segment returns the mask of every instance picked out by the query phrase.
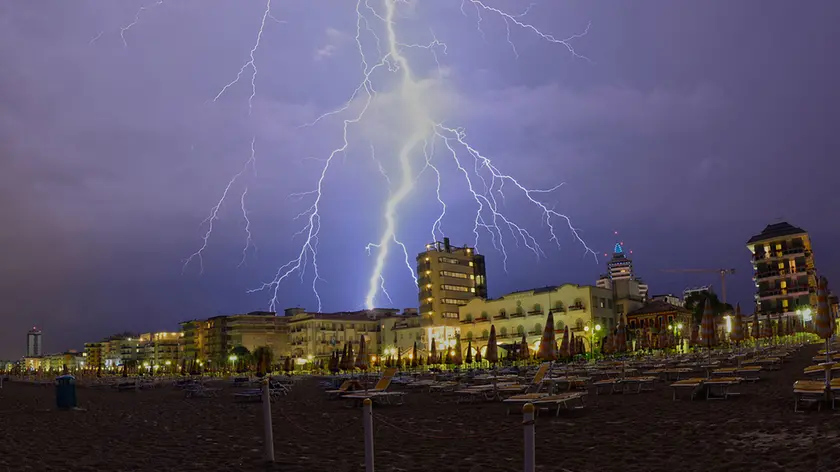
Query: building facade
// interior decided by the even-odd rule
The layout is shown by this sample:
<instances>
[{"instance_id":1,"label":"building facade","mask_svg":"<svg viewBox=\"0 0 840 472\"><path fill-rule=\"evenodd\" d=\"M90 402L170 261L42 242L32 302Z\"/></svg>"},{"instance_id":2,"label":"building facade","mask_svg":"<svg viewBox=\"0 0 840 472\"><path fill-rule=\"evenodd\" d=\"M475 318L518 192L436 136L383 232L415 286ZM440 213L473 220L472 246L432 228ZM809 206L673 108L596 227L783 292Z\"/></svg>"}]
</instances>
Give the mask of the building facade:
<instances>
[{"instance_id":1,"label":"building facade","mask_svg":"<svg viewBox=\"0 0 840 472\"><path fill-rule=\"evenodd\" d=\"M623 293L630 297L637 297L641 300L646 300L649 292L649 287L641 278L637 277L634 271L632 260L626 255L621 243L616 243L613 255L607 264L607 272L601 275L596 282L596 287L613 290L617 292ZM616 296L621 299L621 294Z\"/></svg>"},{"instance_id":2,"label":"building facade","mask_svg":"<svg viewBox=\"0 0 840 472\"><path fill-rule=\"evenodd\" d=\"M39 357L43 355L42 338L42 331L34 327L27 332L26 357Z\"/></svg>"},{"instance_id":3,"label":"building facade","mask_svg":"<svg viewBox=\"0 0 840 472\"><path fill-rule=\"evenodd\" d=\"M419 313L426 324L437 326L458 326L459 309L473 299L487 298L487 282L484 256L477 254L474 248L452 246L448 238L444 238L443 242L434 242L426 246L426 251L417 255L417 261Z\"/></svg>"},{"instance_id":4,"label":"building facade","mask_svg":"<svg viewBox=\"0 0 840 472\"><path fill-rule=\"evenodd\" d=\"M670 327L676 333L684 336L690 333L690 329L693 324L692 319L692 312L682 306L671 304L662 300L654 300L634 310L627 314L627 320L628 328L632 330L640 330L646 328L653 331Z\"/></svg>"},{"instance_id":5,"label":"building facade","mask_svg":"<svg viewBox=\"0 0 840 472\"><path fill-rule=\"evenodd\" d=\"M749 239L746 246L751 253L754 272L753 277L756 287L756 311L763 315L790 315L799 308L816 307L816 296L817 276L810 239L807 232L801 228L795 227L786 222L766 226L762 232Z\"/></svg>"},{"instance_id":6,"label":"building facade","mask_svg":"<svg viewBox=\"0 0 840 472\"><path fill-rule=\"evenodd\" d=\"M213 317L203 320L189 320L181 323L184 355L187 360L196 360L212 369L223 369L227 364L230 353L234 348L241 346L252 352L258 347L270 347L276 359L287 352L288 334L287 317L279 316L272 312L252 312L245 314L225 315Z\"/></svg>"},{"instance_id":7,"label":"building facade","mask_svg":"<svg viewBox=\"0 0 840 472\"><path fill-rule=\"evenodd\" d=\"M563 330L567 327L577 335L592 342L592 336L602 336L611 332L617 325L617 314L612 290L593 286L567 284L511 293L497 299L474 299L460 309L461 320L459 332L463 350L470 344L481 351L486 346L491 326L495 326L498 344L519 343L524 335L531 348L537 348L544 329L548 313L552 312L556 331ZM432 333L438 344L452 345L455 333Z\"/></svg>"}]
</instances>

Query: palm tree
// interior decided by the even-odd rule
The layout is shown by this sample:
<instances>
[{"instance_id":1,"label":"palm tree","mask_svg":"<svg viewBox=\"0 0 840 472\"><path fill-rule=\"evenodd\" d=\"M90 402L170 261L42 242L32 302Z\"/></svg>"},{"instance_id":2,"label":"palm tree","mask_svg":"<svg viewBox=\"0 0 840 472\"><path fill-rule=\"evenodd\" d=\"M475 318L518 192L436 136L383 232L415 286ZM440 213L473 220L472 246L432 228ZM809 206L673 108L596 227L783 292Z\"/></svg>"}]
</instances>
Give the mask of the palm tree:
<instances>
[{"instance_id":1,"label":"palm tree","mask_svg":"<svg viewBox=\"0 0 840 472\"><path fill-rule=\"evenodd\" d=\"M261 346L256 348L252 355L254 361L256 365L257 375L258 377L262 377L271 372L271 368L273 360L273 353L270 347L265 346Z\"/></svg>"},{"instance_id":2,"label":"palm tree","mask_svg":"<svg viewBox=\"0 0 840 472\"><path fill-rule=\"evenodd\" d=\"M240 345L235 347L230 351L229 356L229 362L232 362L234 364L234 368L237 372L241 372L246 369L250 365L251 357L252 357L250 351L245 347Z\"/></svg>"},{"instance_id":3,"label":"palm tree","mask_svg":"<svg viewBox=\"0 0 840 472\"><path fill-rule=\"evenodd\" d=\"M716 294L711 292L695 292L685 299L685 308L691 311L693 315L693 320L695 324L700 324L702 318L706 300L708 300L715 317L719 317L726 313L734 310L733 306L727 303L721 302Z\"/></svg>"}]
</instances>

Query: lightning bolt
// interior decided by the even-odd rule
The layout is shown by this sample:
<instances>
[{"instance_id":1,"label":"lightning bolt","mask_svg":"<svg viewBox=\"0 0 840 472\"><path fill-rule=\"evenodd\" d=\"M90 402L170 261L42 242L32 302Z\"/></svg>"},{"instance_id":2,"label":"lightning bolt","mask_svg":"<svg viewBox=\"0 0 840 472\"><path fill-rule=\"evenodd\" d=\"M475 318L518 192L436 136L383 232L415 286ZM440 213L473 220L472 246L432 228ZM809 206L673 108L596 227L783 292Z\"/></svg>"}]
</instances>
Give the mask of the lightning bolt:
<instances>
[{"instance_id":1,"label":"lightning bolt","mask_svg":"<svg viewBox=\"0 0 840 472\"><path fill-rule=\"evenodd\" d=\"M153 7L158 6L165 2L162 0L157 0L151 7L143 6L140 7L135 14L133 21L121 27L120 28L120 36L126 49L128 45L125 35L125 33L138 24L144 12ZM99 37L103 33L100 33L97 37L92 40L91 39L91 43L95 42Z\"/></svg>"},{"instance_id":2,"label":"lightning bolt","mask_svg":"<svg viewBox=\"0 0 840 472\"><path fill-rule=\"evenodd\" d=\"M240 170L228 182L224 189L220 198L217 202L211 209L209 215L202 221L201 225L207 224L207 229L202 239L202 246L185 260L182 269L182 274L193 260L198 259L200 266L200 273L203 274L204 268L203 252L208 248L209 241L214 229L214 224L219 218L220 209L227 199L232 188L239 178L243 176L249 168L256 169L256 156L255 145L256 137L253 137L251 142L250 153L249 157ZM246 231L247 237L245 249L243 251L243 263L244 261L244 255L251 243L250 223L245 206L245 200L246 188L240 200L244 217L246 221Z\"/></svg>"},{"instance_id":3,"label":"lightning bolt","mask_svg":"<svg viewBox=\"0 0 840 472\"><path fill-rule=\"evenodd\" d=\"M245 245L242 251L242 258L238 267L243 266L246 262L249 248L253 247L256 252L256 247L252 240L252 234L250 228L251 223L245 201L248 190L246 186L240 198L240 206L245 223L244 230L246 234L246 240Z\"/></svg>"},{"instance_id":4,"label":"lightning bolt","mask_svg":"<svg viewBox=\"0 0 840 472\"><path fill-rule=\"evenodd\" d=\"M416 74L405 51L416 50L430 54L438 67L438 80L442 82L445 78L438 52L447 53L447 44L439 40L430 29L432 40L425 44L401 42L396 19L398 5L414 5L408 0L380 0L384 11L377 11L368 0L356 0L355 36L362 78L344 103L300 127L312 127L337 117L341 124L340 143L323 157L311 158L321 164L312 190L288 195L292 199L309 202L308 207L295 217L293 221L303 221L302 227L291 238L303 238L295 256L277 269L273 278L252 289L247 293L269 292L269 309L276 312L279 288L283 281L296 273L302 280L311 266L311 288L320 312L323 306L318 286L322 280L318 264L318 253L324 193L337 156L347 157L353 131L364 119L379 94L374 74L380 72L394 74L399 78L394 91L398 104L393 109L398 110L407 127L394 154L397 171L390 176L378 158L375 146L370 144L371 157L388 183L389 192L382 211L383 227L376 240L365 247L368 253L376 252L364 302L367 308L372 308L379 292L391 301L383 274L392 246L396 245L402 253L404 263L416 285L417 279L407 248L398 237L400 206L415 190L421 176L428 172L435 178L435 195L440 211L431 228L433 241L443 236L442 225L447 216L447 205L442 193L444 163L457 169L453 177L459 178L477 206L472 225L476 249L483 235L487 235L493 247L501 253L506 271L509 244L522 245L539 258L547 256L535 235L521 223L504 212L506 195L515 193L539 212L550 242L560 246L559 230L561 225L567 227L575 241L583 246L586 254L596 255L586 244L568 217L546 204L543 199L564 184L542 189L530 188L508 173L469 140L465 129L445 123L435 116L422 81ZM590 61L575 50L571 42L588 34L590 25L581 33L563 39L544 32L524 19L532 6L519 13L510 13L477 0L461 0L461 13L468 18L467 5L475 11L475 28L485 40L486 19L496 17L504 23L506 41L515 56L520 56L511 34L517 29L535 35L546 42L562 46L575 58ZM269 19L282 24L272 13L272 0L266 0L256 37L247 58L231 81L224 85L211 101L216 103L250 71L249 115L253 110L258 70L255 59L261 46L266 24ZM203 257L221 208L235 184L256 161L252 140L251 155L241 170L230 179L218 201L202 224L207 224L202 246L185 261L184 268L195 259L199 259L203 273ZM253 244L246 203L247 187L239 200L245 223L246 238L241 265L245 262L248 250ZM137 23L146 7L141 7L133 21L120 30L125 45L125 32ZM375 60L365 47L366 41L372 41L376 51Z\"/></svg>"}]
</instances>

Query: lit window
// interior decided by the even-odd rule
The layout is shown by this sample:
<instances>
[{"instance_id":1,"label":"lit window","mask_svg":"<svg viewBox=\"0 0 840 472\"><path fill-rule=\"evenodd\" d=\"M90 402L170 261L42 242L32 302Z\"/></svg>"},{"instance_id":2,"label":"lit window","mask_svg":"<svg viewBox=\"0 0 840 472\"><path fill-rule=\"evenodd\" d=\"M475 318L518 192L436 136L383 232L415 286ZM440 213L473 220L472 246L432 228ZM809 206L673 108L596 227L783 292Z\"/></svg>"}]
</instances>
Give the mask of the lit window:
<instances>
[{"instance_id":1,"label":"lit window","mask_svg":"<svg viewBox=\"0 0 840 472\"><path fill-rule=\"evenodd\" d=\"M471 267L475 266L474 265L474 264L471 260L469 263L470 268Z\"/></svg>"},{"instance_id":2,"label":"lit window","mask_svg":"<svg viewBox=\"0 0 840 472\"><path fill-rule=\"evenodd\" d=\"M788 308L789 304L789 300L785 299L783 300L782 301L782 305L784 308Z\"/></svg>"}]
</instances>

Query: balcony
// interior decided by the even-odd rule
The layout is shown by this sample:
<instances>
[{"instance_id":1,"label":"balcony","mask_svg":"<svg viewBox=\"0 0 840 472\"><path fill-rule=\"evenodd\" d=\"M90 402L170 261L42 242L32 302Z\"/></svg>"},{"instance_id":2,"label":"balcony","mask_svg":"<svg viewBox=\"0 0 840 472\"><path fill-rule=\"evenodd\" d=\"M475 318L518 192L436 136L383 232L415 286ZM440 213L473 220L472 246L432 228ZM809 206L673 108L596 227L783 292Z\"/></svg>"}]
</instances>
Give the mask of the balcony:
<instances>
[{"instance_id":1,"label":"balcony","mask_svg":"<svg viewBox=\"0 0 840 472\"><path fill-rule=\"evenodd\" d=\"M539 316L544 314L544 313L541 308L540 310L531 310L527 312L529 316Z\"/></svg>"},{"instance_id":2,"label":"balcony","mask_svg":"<svg viewBox=\"0 0 840 472\"><path fill-rule=\"evenodd\" d=\"M516 318L525 317L525 313L523 312L515 312L510 315L510 318Z\"/></svg>"},{"instance_id":3,"label":"balcony","mask_svg":"<svg viewBox=\"0 0 840 472\"><path fill-rule=\"evenodd\" d=\"M794 271L782 269L778 270L768 270L760 272L756 271L754 273L754 280L760 280L793 276L806 275L808 271L804 268L798 268Z\"/></svg>"},{"instance_id":4,"label":"balcony","mask_svg":"<svg viewBox=\"0 0 840 472\"><path fill-rule=\"evenodd\" d=\"M792 286L792 287L763 290L759 291L758 296L759 300L771 299L779 297L795 297L808 294L810 290L808 286Z\"/></svg>"},{"instance_id":5,"label":"balcony","mask_svg":"<svg viewBox=\"0 0 840 472\"><path fill-rule=\"evenodd\" d=\"M752 258L753 261L770 260L782 258L788 258L803 255L807 257L811 255L811 251L806 250L804 247L794 247L781 250L774 250L767 253L755 253Z\"/></svg>"},{"instance_id":6,"label":"balcony","mask_svg":"<svg viewBox=\"0 0 840 472\"><path fill-rule=\"evenodd\" d=\"M493 318L494 320L498 320L507 319L507 315L503 314L497 314L499 315L494 315Z\"/></svg>"},{"instance_id":7,"label":"balcony","mask_svg":"<svg viewBox=\"0 0 840 472\"><path fill-rule=\"evenodd\" d=\"M585 310L585 306L581 303L576 303L578 304L571 305L568 307L568 311L578 311Z\"/></svg>"}]
</instances>

